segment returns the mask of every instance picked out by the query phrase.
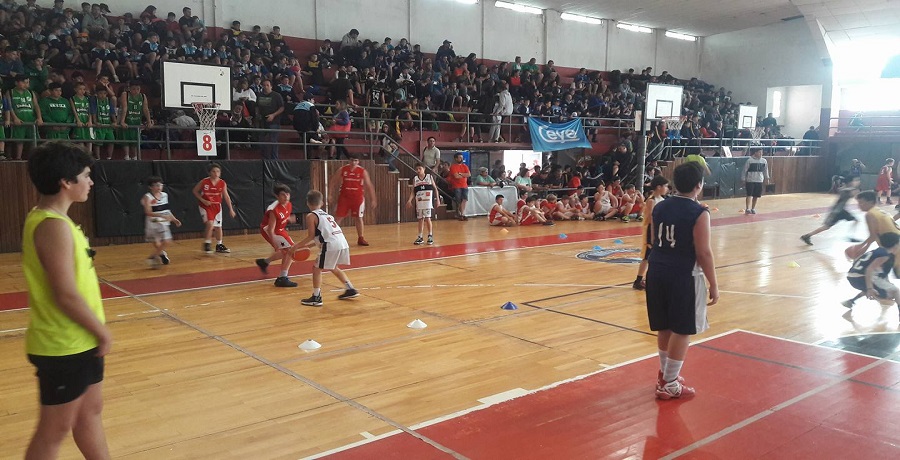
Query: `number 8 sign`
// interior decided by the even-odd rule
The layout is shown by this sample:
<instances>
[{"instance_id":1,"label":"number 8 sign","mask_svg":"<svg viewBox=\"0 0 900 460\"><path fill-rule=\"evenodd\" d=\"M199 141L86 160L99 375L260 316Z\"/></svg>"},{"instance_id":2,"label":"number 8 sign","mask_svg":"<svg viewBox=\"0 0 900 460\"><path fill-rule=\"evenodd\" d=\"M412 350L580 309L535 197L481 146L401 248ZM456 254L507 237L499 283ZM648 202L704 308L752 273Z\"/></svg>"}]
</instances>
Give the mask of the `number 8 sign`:
<instances>
[{"instance_id":1,"label":"number 8 sign","mask_svg":"<svg viewBox=\"0 0 900 460\"><path fill-rule=\"evenodd\" d=\"M216 135L215 130L197 130L196 135L197 151L199 156L217 156Z\"/></svg>"}]
</instances>

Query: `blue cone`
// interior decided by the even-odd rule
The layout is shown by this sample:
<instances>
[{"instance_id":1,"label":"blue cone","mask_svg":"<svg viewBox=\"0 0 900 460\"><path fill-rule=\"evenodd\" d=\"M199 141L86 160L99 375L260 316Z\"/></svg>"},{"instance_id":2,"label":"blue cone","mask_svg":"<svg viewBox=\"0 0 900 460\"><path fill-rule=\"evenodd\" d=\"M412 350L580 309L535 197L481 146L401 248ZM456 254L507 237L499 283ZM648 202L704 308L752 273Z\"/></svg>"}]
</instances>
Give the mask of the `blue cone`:
<instances>
[{"instance_id":1,"label":"blue cone","mask_svg":"<svg viewBox=\"0 0 900 460\"><path fill-rule=\"evenodd\" d=\"M517 310L518 308L516 305L511 302L507 302L502 305L501 309L506 310Z\"/></svg>"},{"instance_id":2,"label":"blue cone","mask_svg":"<svg viewBox=\"0 0 900 460\"><path fill-rule=\"evenodd\" d=\"M601 251L604 249L600 246L594 246L593 249L595 251Z\"/></svg>"},{"instance_id":3,"label":"blue cone","mask_svg":"<svg viewBox=\"0 0 900 460\"><path fill-rule=\"evenodd\" d=\"M618 245L624 244L624 241L620 239L618 239L614 240L615 245L616 244L620 244Z\"/></svg>"},{"instance_id":4,"label":"blue cone","mask_svg":"<svg viewBox=\"0 0 900 460\"><path fill-rule=\"evenodd\" d=\"M567 237L568 236L564 233L560 233L562 234L559 234L559 238L562 239L566 239Z\"/></svg>"}]
</instances>

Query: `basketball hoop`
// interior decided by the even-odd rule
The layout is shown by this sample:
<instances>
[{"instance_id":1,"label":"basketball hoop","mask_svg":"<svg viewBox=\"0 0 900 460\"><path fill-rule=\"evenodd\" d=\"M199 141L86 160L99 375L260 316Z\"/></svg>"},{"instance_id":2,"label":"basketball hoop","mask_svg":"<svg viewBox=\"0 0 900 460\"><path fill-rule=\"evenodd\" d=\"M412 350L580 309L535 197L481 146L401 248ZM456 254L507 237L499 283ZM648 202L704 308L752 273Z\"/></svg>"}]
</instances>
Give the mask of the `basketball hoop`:
<instances>
[{"instance_id":1,"label":"basketball hoop","mask_svg":"<svg viewBox=\"0 0 900 460\"><path fill-rule=\"evenodd\" d=\"M203 130L210 130L215 128L215 121L220 104L213 102L195 102L190 105L192 105L197 116L198 117L199 125L198 129Z\"/></svg>"},{"instance_id":2,"label":"basketball hoop","mask_svg":"<svg viewBox=\"0 0 900 460\"><path fill-rule=\"evenodd\" d=\"M666 129L667 137L671 139L680 138L680 131L687 117L683 116L671 116L669 117L661 117L661 119L666 125Z\"/></svg>"},{"instance_id":3,"label":"basketball hoop","mask_svg":"<svg viewBox=\"0 0 900 460\"><path fill-rule=\"evenodd\" d=\"M750 134L753 140L759 141L762 137L765 131L765 127L755 127L750 130Z\"/></svg>"},{"instance_id":4,"label":"basketball hoop","mask_svg":"<svg viewBox=\"0 0 900 460\"><path fill-rule=\"evenodd\" d=\"M215 123L220 104L213 102L195 102L191 104L199 120L199 126L196 132L197 151L199 156L217 156Z\"/></svg>"}]
</instances>

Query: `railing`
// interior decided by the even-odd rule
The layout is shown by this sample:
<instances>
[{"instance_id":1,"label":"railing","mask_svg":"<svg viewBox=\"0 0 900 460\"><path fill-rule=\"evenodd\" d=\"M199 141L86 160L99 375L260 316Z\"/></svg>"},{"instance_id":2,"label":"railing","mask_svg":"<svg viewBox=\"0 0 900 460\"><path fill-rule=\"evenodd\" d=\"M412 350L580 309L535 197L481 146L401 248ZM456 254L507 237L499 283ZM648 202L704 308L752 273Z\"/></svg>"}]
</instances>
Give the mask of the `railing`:
<instances>
[{"instance_id":1,"label":"railing","mask_svg":"<svg viewBox=\"0 0 900 460\"><path fill-rule=\"evenodd\" d=\"M831 117L829 125L829 136L844 134L894 135L900 135L900 115L868 115L862 112L851 116L847 116Z\"/></svg>"}]
</instances>

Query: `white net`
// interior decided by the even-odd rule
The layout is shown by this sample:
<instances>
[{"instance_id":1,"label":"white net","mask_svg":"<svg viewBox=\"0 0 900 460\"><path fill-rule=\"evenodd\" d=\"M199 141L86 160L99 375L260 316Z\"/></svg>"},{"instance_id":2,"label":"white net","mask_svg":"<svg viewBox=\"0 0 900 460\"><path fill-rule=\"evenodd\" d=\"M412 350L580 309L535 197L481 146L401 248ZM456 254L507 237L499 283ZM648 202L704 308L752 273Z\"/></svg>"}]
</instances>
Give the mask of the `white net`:
<instances>
[{"instance_id":1,"label":"white net","mask_svg":"<svg viewBox=\"0 0 900 460\"><path fill-rule=\"evenodd\" d=\"M204 130L214 129L217 114L220 104L211 102L194 102L192 105L198 118L199 125L199 129Z\"/></svg>"},{"instance_id":2,"label":"white net","mask_svg":"<svg viewBox=\"0 0 900 460\"><path fill-rule=\"evenodd\" d=\"M761 139L765 131L765 128L761 127L757 127L752 129L751 128L750 132L752 139L757 140Z\"/></svg>"},{"instance_id":3,"label":"white net","mask_svg":"<svg viewBox=\"0 0 900 460\"><path fill-rule=\"evenodd\" d=\"M669 139L680 139L681 137L680 131L686 119L687 118L683 116L679 117L662 117L662 121L666 124L666 134Z\"/></svg>"}]
</instances>

